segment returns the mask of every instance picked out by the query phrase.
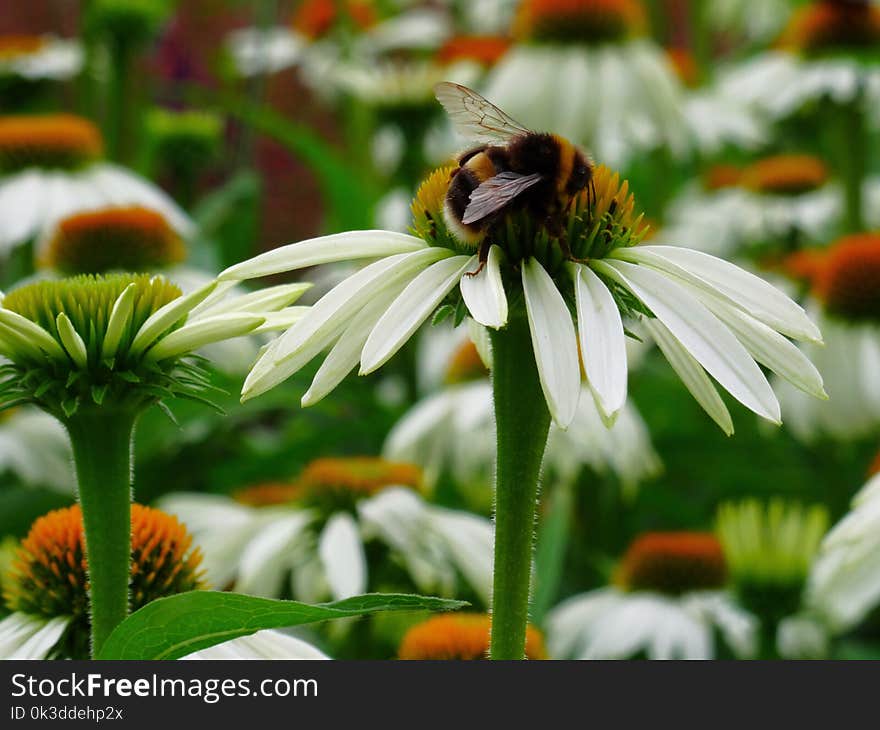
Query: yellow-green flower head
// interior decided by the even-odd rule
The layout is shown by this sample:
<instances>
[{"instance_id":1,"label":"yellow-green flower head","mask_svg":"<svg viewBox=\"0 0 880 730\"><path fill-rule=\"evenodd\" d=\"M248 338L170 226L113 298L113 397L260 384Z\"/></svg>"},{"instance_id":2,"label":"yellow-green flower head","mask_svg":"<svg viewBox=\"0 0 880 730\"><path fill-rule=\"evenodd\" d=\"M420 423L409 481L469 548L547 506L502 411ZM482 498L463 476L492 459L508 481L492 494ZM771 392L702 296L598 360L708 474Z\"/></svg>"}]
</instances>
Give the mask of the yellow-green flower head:
<instances>
[{"instance_id":1,"label":"yellow-green flower head","mask_svg":"<svg viewBox=\"0 0 880 730\"><path fill-rule=\"evenodd\" d=\"M120 273L103 275L82 275L60 280L35 282L11 291L0 302L0 355L11 361L0 369L0 409L31 401L64 421L82 408L106 407L137 409L173 396L201 399L206 385L203 367L185 357L206 344L275 326L287 326L302 314L301 308L287 306L308 287L301 285L283 286L223 300L216 295L217 281L184 296L178 287L162 276Z\"/></svg>"},{"instance_id":2,"label":"yellow-green flower head","mask_svg":"<svg viewBox=\"0 0 880 730\"><path fill-rule=\"evenodd\" d=\"M93 32L106 35L120 43L136 45L147 41L157 33L161 25L171 13L176 4L175 0L94 0L89 3L86 19L87 28Z\"/></svg>"},{"instance_id":3,"label":"yellow-green flower head","mask_svg":"<svg viewBox=\"0 0 880 730\"><path fill-rule=\"evenodd\" d=\"M223 121L220 116L209 111L199 110L174 111L169 109L157 108L149 112L146 122L153 150L161 165L171 169L197 169L207 164L217 157L222 139Z\"/></svg>"},{"instance_id":4,"label":"yellow-green flower head","mask_svg":"<svg viewBox=\"0 0 880 730\"><path fill-rule=\"evenodd\" d=\"M20 547L4 582L4 600L8 609L47 619L70 617L73 621L68 633L67 650L75 656L89 633L88 590L88 572L82 516L79 505L50 512L35 521ZM200 565L202 558L199 548L193 548L191 535L177 519L158 510L134 504L130 507L132 524L130 604L132 612L156 599L205 587Z\"/></svg>"},{"instance_id":5,"label":"yellow-green flower head","mask_svg":"<svg viewBox=\"0 0 880 730\"><path fill-rule=\"evenodd\" d=\"M745 602L762 614L768 610L793 612L797 609L805 582L811 565L829 525L829 513L823 505L808 506L782 499L775 499L765 502L754 498L720 505L716 520L716 533L723 547L733 581Z\"/></svg>"},{"instance_id":6,"label":"yellow-green flower head","mask_svg":"<svg viewBox=\"0 0 880 730\"><path fill-rule=\"evenodd\" d=\"M103 273L109 271L137 271L161 269L180 262L186 257L186 250L182 239L161 213L141 206L107 208L75 214L61 220L54 230L41 264L65 274Z\"/></svg>"}]
</instances>

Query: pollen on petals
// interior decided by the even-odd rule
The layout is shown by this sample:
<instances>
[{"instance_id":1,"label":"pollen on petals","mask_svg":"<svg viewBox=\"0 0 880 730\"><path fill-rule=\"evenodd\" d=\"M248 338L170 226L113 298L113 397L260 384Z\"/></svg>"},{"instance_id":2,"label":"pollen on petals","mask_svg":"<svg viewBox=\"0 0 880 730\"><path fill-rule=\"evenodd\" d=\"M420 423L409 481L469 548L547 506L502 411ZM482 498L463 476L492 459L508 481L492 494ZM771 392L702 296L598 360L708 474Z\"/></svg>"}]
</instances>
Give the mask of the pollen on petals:
<instances>
[{"instance_id":1,"label":"pollen on petals","mask_svg":"<svg viewBox=\"0 0 880 730\"><path fill-rule=\"evenodd\" d=\"M186 252L183 242L162 214L144 207L134 206L103 209L77 214L64 219L59 223L49 244L43 263L66 274L101 273L111 270L125 270L140 271L166 267L185 259Z\"/></svg>"},{"instance_id":2,"label":"pollen on petals","mask_svg":"<svg viewBox=\"0 0 880 730\"><path fill-rule=\"evenodd\" d=\"M370 0L305 0L299 7L293 19L293 26L295 30L310 39L318 39L324 36L336 27L348 24L359 30L364 30L375 24L377 20L376 12Z\"/></svg>"},{"instance_id":3,"label":"pollen on petals","mask_svg":"<svg viewBox=\"0 0 880 730\"><path fill-rule=\"evenodd\" d=\"M633 541L619 565L616 580L623 587L629 590L644 590L676 595L691 591L722 588L727 581L728 572L721 544L712 533L690 532L653 532L643 534Z\"/></svg>"},{"instance_id":4,"label":"pollen on petals","mask_svg":"<svg viewBox=\"0 0 880 730\"><path fill-rule=\"evenodd\" d=\"M640 0L524 0L520 5L513 27L514 37L524 40L569 43L595 43L618 42L646 32L648 23L644 6Z\"/></svg>"},{"instance_id":5,"label":"pollen on petals","mask_svg":"<svg viewBox=\"0 0 880 730\"><path fill-rule=\"evenodd\" d=\"M84 621L88 619L88 577L84 534L80 506L74 506L53 511L37 519L22 542L12 568L10 580L4 582L5 600L11 609L49 618L68 616ZM158 510L134 504L131 508L132 532L132 557L130 595L131 610L135 610L158 598L204 587L200 564L202 559L199 550L192 547L192 537L177 519Z\"/></svg>"},{"instance_id":6,"label":"pollen on petals","mask_svg":"<svg viewBox=\"0 0 880 730\"><path fill-rule=\"evenodd\" d=\"M814 276L814 292L825 305L829 313L851 320L866 320L875 322L880 320L880 233L865 233L848 236L839 240L828 249Z\"/></svg>"},{"instance_id":7,"label":"pollen on petals","mask_svg":"<svg viewBox=\"0 0 880 730\"><path fill-rule=\"evenodd\" d=\"M86 119L72 115L59 114L55 115L33 115L0 116L0 174L6 174L32 167L41 167L71 169L78 167L99 157L103 150L102 137L96 126Z\"/></svg>"},{"instance_id":8,"label":"pollen on petals","mask_svg":"<svg viewBox=\"0 0 880 730\"><path fill-rule=\"evenodd\" d=\"M777 44L780 48L808 55L812 55L863 48L868 49L880 43L880 7L871 2L856 0L817 0L796 10L781 35Z\"/></svg>"},{"instance_id":9,"label":"pollen on petals","mask_svg":"<svg viewBox=\"0 0 880 730\"><path fill-rule=\"evenodd\" d=\"M491 620L487 614L465 613L457 613L437 616L414 626L406 633L399 647L398 655L401 660L481 660L487 658L490 640ZM527 659L538 660L547 658L542 636L538 630L529 625L526 635L525 655Z\"/></svg>"},{"instance_id":10,"label":"pollen on petals","mask_svg":"<svg viewBox=\"0 0 880 730\"><path fill-rule=\"evenodd\" d=\"M785 195L798 195L818 189L828 181L829 173L827 165L818 158L808 155L777 155L759 160L743 170L740 182L742 186L755 192Z\"/></svg>"}]
</instances>

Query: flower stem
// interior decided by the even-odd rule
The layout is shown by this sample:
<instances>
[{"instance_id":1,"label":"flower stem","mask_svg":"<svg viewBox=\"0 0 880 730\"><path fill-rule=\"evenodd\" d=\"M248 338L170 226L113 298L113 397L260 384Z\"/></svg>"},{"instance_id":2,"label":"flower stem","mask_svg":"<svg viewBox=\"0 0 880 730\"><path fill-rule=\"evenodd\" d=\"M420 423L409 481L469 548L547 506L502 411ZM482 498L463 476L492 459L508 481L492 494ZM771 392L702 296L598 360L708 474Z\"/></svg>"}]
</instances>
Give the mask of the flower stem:
<instances>
[{"instance_id":1,"label":"flower stem","mask_svg":"<svg viewBox=\"0 0 880 730\"><path fill-rule=\"evenodd\" d=\"M866 174L867 136L866 122L863 104L863 94L859 95L849 103L839 107L841 130L840 164L844 187L845 203L845 224L848 233L856 233L864 230L863 207L863 185Z\"/></svg>"},{"instance_id":2,"label":"flower stem","mask_svg":"<svg viewBox=\"0 0 880 730\"><path fill-rule=\"evenodd\" d=\"M528 618L531 565L535 515L541 467L551 419L541 388L526 317L521 314L511 318L504 330L490 331L493 355L492 377L497 436L497 447L493 611L490 660L523 659Z\"/></svg>"},{"instance_id":3,"label":"flower stem","mask_svg":"<svg viewBox=\"0 0 880 730\"><path fill-rule=\"evenodd\" d=\"M89 592L91 615L92 657L96 656L113 629L128 615L131 542L130 512L132 471L132 440L136 415L127 411L119 412L106 409L81 410L65 422L72 442L78 485L78 497L82 510L89 578Z\"/></svg>"}]
</instances>

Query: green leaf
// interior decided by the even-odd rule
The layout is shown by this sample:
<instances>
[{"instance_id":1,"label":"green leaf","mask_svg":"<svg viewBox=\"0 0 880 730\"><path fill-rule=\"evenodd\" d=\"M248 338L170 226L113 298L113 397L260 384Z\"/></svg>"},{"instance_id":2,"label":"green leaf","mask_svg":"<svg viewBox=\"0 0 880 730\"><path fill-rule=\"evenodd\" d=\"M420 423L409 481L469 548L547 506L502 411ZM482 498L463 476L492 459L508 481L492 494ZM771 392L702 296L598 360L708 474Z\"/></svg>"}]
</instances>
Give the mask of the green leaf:
<instances>
[{"instance_id":1,"label":"green leaf","mask_svg":"<svg viewBox=\"0 0 880 730\"><path fill-rule=\"evenodd\" d=\"M154 601L131 615L115 629L102 648L98 659L129 660L165 660L176 659L202 649L265 629L289 627L333 619L353 617L384 611L452 610L466 606L465 602L438 598L396 594L368 594L326 604L312 605L291 601L284 601L231 593L208 591L193 591Z\"/></svg>"},{"instance_id":2,"label":"green leaf","mask_svg":"<svg viewBox=\"0 0 880 730\"><path fill-rule=\"evenodd\" d=\"M448 304L443 304L435 313L431 321L432 326L437 326L455 313L455 307Z\"/></svg>"}]
</instances>

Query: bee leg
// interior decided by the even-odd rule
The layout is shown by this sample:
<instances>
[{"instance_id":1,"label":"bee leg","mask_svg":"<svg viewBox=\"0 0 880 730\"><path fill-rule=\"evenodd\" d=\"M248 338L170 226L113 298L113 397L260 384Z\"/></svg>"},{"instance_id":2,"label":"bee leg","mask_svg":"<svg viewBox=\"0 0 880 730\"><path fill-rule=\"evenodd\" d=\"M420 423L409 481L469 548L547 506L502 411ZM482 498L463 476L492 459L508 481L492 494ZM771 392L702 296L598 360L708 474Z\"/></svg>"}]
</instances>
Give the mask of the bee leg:
<instances>
[{"instance_id":1,"label":"bee leg","mask_svg":"<svg viewBox=\"0 0 880 730\"><path fill-rule=\"evenodd\" d=\"M487 262L489 250L491 245L486 237L480 245L479 254L478 253L479 266L474 272L466 272L464 276L471 277L476 277L485 267Z\"/></svg>"}]
</instances>

